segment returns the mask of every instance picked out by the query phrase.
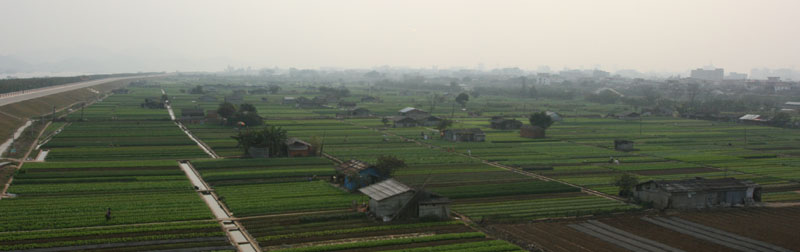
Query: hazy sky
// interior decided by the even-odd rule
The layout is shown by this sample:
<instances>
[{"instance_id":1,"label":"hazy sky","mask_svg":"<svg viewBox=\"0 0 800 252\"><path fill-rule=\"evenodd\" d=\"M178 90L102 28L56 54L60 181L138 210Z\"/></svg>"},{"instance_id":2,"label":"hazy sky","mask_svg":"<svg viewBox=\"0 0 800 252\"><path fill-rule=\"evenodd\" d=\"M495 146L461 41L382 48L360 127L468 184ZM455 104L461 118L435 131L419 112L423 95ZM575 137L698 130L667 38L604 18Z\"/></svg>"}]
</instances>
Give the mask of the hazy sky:
<instances>
[{"instance_id":1,"label":"hazy sky","mask_svg":"<svg viewBox=\"0 0 800 252\"><path fill-rule=\"evenodd\" d=\"M581 1L408 1L336 1L332 0L310 1L170 1L166 0L146 1L14 1L0 0L0 56L13 56L31 62L61 60L65 58L118 58L153 67L169 67L161 70L219 70L227 65L261 67L293 67L306 68L327 67L366 68L382 65L443 68L455 66L473 67L482 62L487 68L517 66L531 70L546 64L556 71L564 68L600 68L608 70L631 68L643 71L681 71L712 64L730 71L749 72L753 67L796 68L800 56L800 1L689 0L653 1L642 0L622 1L593 0ZM177 62L204 62L194 65L176 66Z\"/></svg>"}]
</instances>

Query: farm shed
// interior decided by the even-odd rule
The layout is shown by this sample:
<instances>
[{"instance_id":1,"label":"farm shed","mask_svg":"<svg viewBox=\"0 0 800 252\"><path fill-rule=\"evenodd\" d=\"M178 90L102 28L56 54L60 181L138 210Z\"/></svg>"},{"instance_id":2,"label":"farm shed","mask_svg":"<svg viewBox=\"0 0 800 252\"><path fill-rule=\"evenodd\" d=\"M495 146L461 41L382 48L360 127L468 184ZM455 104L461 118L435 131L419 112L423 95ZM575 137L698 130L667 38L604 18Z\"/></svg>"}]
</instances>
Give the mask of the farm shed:
<instances>
[{"instance_id":1,"label":"farm shed","mask_svg":"<svg viewBox=\"0 0 800 252\"><path fill-rule=\"evenodd\" d=\"M718 207L724 207L736 205L747 205L761 201L761 188L759 185L747 180L738 180L734 178L710 179L698 178L693 179L681 180L646 181L635 186L634 194L635 198L643 202L651 202L656 209L698 209Z\"/></svg>"},{"instance_id":2,"label":"farm shed","mask_svg":"<svg viewBox=\"0 0 800 252\"><path fill-rule=\"evenodd\" d=\"M281 105L295 105L296 103L296 98L294 97L290 97L286 96L288 97L283 97Z\"/></svg>"},{"instance_id":3,"label":"farm shed","mask_svg":"<svg viewBox=\"0 0 800 252\"><path fill-rule=\"evenodd\" d=\"M499 116L493 116L490 120L490 128L494 129L507 130L515 129L519 129L523 124L522 122L514 119L506 119Z\"/></svg>"},{"instance_id":4,"label":"farm shed","mask_svg":"<svg viewBox=\"0 0 800 252\"><path fill-rule=\"evenodd\" d=\"M543 128L536 126L529 125L525 125L520 128L520 135L521 137L532 138L545 138L545 131Z\"/></svg>"},{"instance_id":5,"label":"farm shed","mask_svg":"<svg viewBox=\"0 0 800 252\"><path fill-rule=\"evenodd\" d=\"M366 117L370 116L370 112L368 109L362 108L355 108L353 109L348 109L346 112L342 113L337 113L337 117Z\"/></svg>"},{"instance_id":6,"label":"farm shed","mask_svg":"<svg viewBox=\"0 0 800 252\"><path fill-rule=\"evenodd\" d=\"M210 95L204 95L200 97L199 96L198 101L203 102L216 102L219 100L215 97Z\"/></svg>"},{"instance_id":7,"label":"farm shed","mask_svg":"<svg viewBox=\"0 0 800 252\"><path fill-rule=\"evenodd\" d=\"M180 121L186 123L200 123L204 122L205 118L205 114L203 109L199 108L185 108L180 110L182 111L181 112Z\"/></svg>"},{"instance_id":8,"label":"farm shed","mask_svg":"<svg viewBox=\"0 0 800 252\"><path fill-rule=\"evenodd\" d=\"M431 218L442 219L448 219L450 211L449 205L450 199L438 195L421 190L415 190L393 179L388 179L381 182L359 189L359 191L370 197L369 207L370 213L385 220L390 220L397 217Z\"/></svg>"},{"instance_id":9,"label":"farm shed","mask_svg":"<svg viewBox=\"0 0 800 252\"><path fill-rule=\"evenodd\" d=\"M336 183L342 184L347 190L353 191L359 188L370 185L382 178L378 172L375 166L359 160L352 159L337 166L336 168L337 172L336 179Z\"/></svg>"},{"instance_id":10,"label":"farm shed","mask_svg":"<svg viewBox=\"0 0 800 252\"><path fill-rule=\"evenodd\" d=\"M306 142L296 138L290 138L286 140L288 156L291 157L301 157L312 156L312 149L313 151L312 145Z\"/></svg>"},{"instance_id":11,"label":"farm shed","mask_svg":"<svg viewBox=\"0 0 800 252\"><path fill-rule=\"evenodd\" d=\"M442 120L438 117L430 115L425 115L427 116L418 117L412 116L411 118L415 120L416 120L417 124L421 125L422 126L426 126L430 127L438 125L441 121Z\"/></svg>"},{"instance_id":12,"label":"farm shed","mask_svg":"<svg viewBox=\"0 0 800 252\"><path fill-rule=\"evenodd\" d=\"M394 116L396 117L392 117L393 125L393 127L397 128L398 127L402 128L407 127L414 127L419 126L417 121L414 119L410 117L406 116Z\"/></svg>"},{"instance_id":13,"label":"farm shed","mask_svg":"<svg viewBox=\"0 0 800 252\"><path fill-rule=\"evenodd\" d=\"M428 116L430 114L429 113L422 110L411 107L406 107L406 108L399 110L399 115L403 116L420 117Z\"/></svg>"},{"instance_id":14,"label":"farm shed","mask_svg":"<svg viewBox=\"0 0 800 252\"><path fill-rule=\"evenodd\" d=\"M761 123L769 121L761 117L761 115L753 114L747 114L745 115L740 117L739 120L742 122L757 123Z\"/></svg>"},{"instance_id":15,"label":"farm shed","mask_svg":"<svg viewBox=\"0 0 800 252\"><path fill-rule=\"evenodd\" d=\"M614 146L615 150L622 151L633 151L634 149L634 142L629 140L614 140Z\"/></svg>"},{"instance_id":16,"label":"farm shed","mask_svg":"<svg viewBox=\"0 0 800 252\"><path fill-rule=\"evenodd\" d=\"M546 111L546 115L550 117L554 122L558 122L562 121L562 117L558 114L554 112L550 111Z\"/></svg>"},{"instance_id":17,"label":"farm shed","mask_svg":"<svg viewBox=\"0 0 800 252\"><path fill-rule=\"evenodd\" d=\"M444 138L449 141L466 142L481 142L485 141L485 136L486 136L484 132L478 128L471 128L467 129L449 129L444 131Z\"/></svg>"}]
</instances>

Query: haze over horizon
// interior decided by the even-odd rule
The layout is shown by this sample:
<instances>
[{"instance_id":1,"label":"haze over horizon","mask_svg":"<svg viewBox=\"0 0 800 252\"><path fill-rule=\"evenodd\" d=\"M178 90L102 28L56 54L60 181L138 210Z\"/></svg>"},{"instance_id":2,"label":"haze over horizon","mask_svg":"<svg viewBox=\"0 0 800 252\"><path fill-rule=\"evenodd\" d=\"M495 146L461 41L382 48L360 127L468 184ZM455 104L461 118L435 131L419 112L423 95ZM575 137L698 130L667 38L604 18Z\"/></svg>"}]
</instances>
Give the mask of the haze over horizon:
<instances>
[{"instance_id":1,"label":"haze over horizon","mask_svg":"<svg viewBox=\"0 0 800 252\"><path fill-rule=\"evenodd\" d=\"M661 72L684 73L691 69L709 65L725 68L726 72L748 73L755 68L797 68L796 59L800 58L800 31L790 24L800 24L800 2L775 0L754 2L712 1L508 1L499 3L487 1L196 1L4 1L0 3L0 31L5 39L0 40L0 73L44 71L93 72L180 71L217 71L229 66L317 68L321 67L366 68L385 65L420 68L476 67L482 63L486 68L517 67L533 70L545 65L556 71L562 69L603 69L609 71L633 69L643 72Z\"/></svg>"}]
</instances>

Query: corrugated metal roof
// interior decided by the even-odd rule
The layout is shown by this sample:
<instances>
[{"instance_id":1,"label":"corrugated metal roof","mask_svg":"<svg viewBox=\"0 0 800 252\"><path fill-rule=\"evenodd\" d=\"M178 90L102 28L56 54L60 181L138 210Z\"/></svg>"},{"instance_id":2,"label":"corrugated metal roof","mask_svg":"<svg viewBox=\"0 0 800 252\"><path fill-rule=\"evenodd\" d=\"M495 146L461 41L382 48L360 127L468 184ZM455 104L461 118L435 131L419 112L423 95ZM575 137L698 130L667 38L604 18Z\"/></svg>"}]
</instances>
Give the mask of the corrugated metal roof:
<instances>
[{"instance_id":1,"label":"corrugated metal roof","mask_svg":"<svg viewBox=\"0 0 800 252\"><path fill-rule=\"evenodd\" d=\"M405 185L393 179L388 179L381 182L365 187L359 189L359 191L370 197L372 199L379 201L397 195L413 190Z\"/></svg>"},{"instance_id":2,"label":"corrugated metal roof","mask_svg":"<svg viewBox=\"0 0 800 252\"><path fill-rule=\"evenodd\" d=\"M400 110L399 112L402 113L406 113L413 110L418 110L415 108L411 107L407 107L405 108Z\"/></svg>"},{"instance_id":3,"label":"corrugated metal roof","mask_svg":"<svg viewBox=\"0 0 800 252\"><path fill-rule=\"evenodd\" d=\"M747 114L739 118L739 120L761 120L760 117L760 115L752 114Z\"/></svg>"},{"instance_id":4,"label":"corrugated metal roof","mask_svg":"<svg viewBox=\"0 0 800 252\"><path fill-rule=\"evenodd\" d=\"M370 167L371 167L371 165L363 161L353 159L343 163L336 167L336 170L343 174L344 174L348 175L357 173Z\"/></svg>"},{"instance_id":5,"label":"corrugated metal roof","mask_svg":"<svg viewBox=\"0 0 800 252\"><path fill-rule=\"evenodd\" d=\"M800 106L800 102L786 102L785 105L798 106Z\"/></svg>"}]
</instances>

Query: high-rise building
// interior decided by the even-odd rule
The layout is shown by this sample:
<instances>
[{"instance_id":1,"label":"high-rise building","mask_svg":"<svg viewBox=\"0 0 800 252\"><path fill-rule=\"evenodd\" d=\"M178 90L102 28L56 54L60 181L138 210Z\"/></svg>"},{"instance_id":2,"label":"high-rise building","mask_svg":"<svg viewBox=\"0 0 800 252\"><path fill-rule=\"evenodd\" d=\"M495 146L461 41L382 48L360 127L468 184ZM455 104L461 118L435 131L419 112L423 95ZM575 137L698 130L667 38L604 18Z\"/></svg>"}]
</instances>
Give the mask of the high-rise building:
<instances>
[{"instance_id":1,"label":"high-rise building","mask_svg":"<svg viewBox=\"0 0 800 252\"><path fill-rule=\"evenodd\" d=\"M720 68L718 68L711 70L707 70L700 68L694 70L693 71L692 69L690 77L693 78L704 80L713 81L722 81L724 76L724 69Z\"/></svg>"},{"instance_id":2,"label":"high-rise building","mask_svg":"<svg viewBox=\"0 0 800 252\"><path fill-rule=\"evenodd\" d=\"M731 72L730 71L725 79L730 80L743 80L747 79L747 74L743 73Z\"/></svg>"}]
</instances>

